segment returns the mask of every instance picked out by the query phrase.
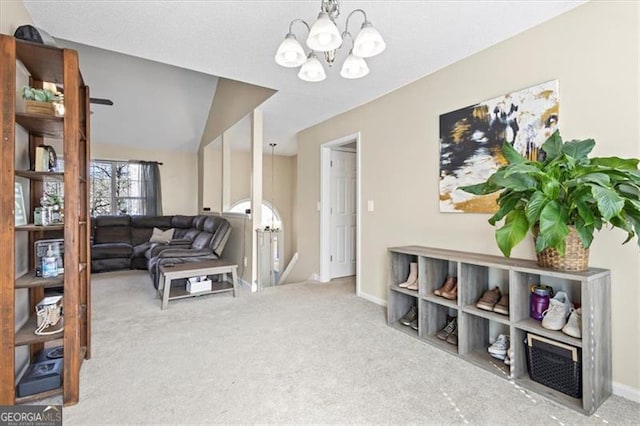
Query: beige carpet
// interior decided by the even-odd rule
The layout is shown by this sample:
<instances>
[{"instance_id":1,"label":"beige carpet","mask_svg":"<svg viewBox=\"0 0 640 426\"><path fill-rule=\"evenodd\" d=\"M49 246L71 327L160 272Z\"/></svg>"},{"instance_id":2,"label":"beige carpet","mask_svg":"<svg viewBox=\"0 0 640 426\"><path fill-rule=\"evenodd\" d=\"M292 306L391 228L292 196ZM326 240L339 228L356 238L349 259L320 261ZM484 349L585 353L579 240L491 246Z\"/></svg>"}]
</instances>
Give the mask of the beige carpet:
<instances>
[{"instance_id":1,"label":"beige carpet","mask_svg":"<svg viewBox=\"0 0 640 426\"><path fill-rule=\"evenodd\" d=\"M224 295L170 302L168 310L161 311L147 274L143 272L121 272L93 275L93 358L82 365L80 404L64 409L64 424L211 423L298 423L477 424L637 424L640 419L640 405L613 396L590 418L554 404L538 395L516 388L513 384L386 326L384 308L355 297L353 280L336 281L329 284L303 283L268 289L258 294L243 293L239 299Z\"/></svg>"}]
</instances>

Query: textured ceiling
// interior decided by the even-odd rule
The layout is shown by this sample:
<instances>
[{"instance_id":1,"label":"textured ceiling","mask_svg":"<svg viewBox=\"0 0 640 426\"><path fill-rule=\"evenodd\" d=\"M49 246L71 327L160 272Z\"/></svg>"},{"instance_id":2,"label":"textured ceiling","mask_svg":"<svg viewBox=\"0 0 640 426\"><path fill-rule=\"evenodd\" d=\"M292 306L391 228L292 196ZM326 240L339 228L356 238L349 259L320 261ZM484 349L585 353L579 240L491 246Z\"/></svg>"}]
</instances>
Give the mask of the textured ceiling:
<instances>
[{"instance_id":1,"label":"textured ceiling","mask_svg":"<svg viewBox=\"0 0 640 426\"><path fill-rule=\"evenodd\" d=\"M370 74L361 80L344 80L339 75L339 65L346 52L341 52L334 68L327 71L327 79L319 83L302 82L296 76L297 70L279 67L274 61L275 52L292 19L299 18L312 22L318 14L320 1L64 1L26 0L25 4L35 23L53 36L206 73L276 89L278 93L263 105L265 124L265 145L276 140L281 154L295 153L294 135L298 131L362 104L578 6L581 1L343 1L338 25L342 30L347 13L356 8L363 8L385 39L388 48L382 54L369 60ZM352 20L350 30L354 33L362 19L357 16ZM300 40L306 39L305 29L296 26L295 32Z\"/></svg>"}]
</instances>

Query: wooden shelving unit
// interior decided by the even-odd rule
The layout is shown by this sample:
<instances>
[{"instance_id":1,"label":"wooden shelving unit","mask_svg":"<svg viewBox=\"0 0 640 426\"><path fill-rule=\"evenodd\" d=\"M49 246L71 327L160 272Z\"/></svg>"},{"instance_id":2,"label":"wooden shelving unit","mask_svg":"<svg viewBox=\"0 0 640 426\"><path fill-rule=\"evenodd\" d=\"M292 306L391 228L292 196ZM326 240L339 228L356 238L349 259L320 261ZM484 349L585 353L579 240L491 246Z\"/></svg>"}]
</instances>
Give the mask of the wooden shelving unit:
<instances>
[{"instance_id":1,"label":"wooden shelving unit","mask_svg":"<svg viewBox=\"0 0 640 426\"><path fill-rule=\"evenodd\" d=\"M612 394L611 346L610 271L593 267L583 272L560 272L539 267L532 261L416 246L390 248L391 265L388 291L387 324L501 377L511 379L518 385L585 414L591 414ZM524 341L528 332L577 348L581 351L582 373L582 398L574 398L537 382L532 380L528 373ZM581 304L583 313L581 340L560 332L543 328L539 322L529 317L530 285L540 283L552 285L556 291L561 290L567 292L572 302ZM484 292L496 286L510 295L509 316L479 309L474 305ZM506 366L502 361L491 357L487 349L499 334L509 334L513 353L510 366ZM458 345L452 345L437 338L436 333L445 327L449 316L458 316ZM449 275L458 277L458 292L456 300L447 300L434 294ZM418 264L418 291L411 291L397 286L408 278L411 261ZM418 332L401 324L398 320L414 305L418 307Z\"/></svg>"},{"instance_id":2,"label":"wooden shelving unit","mask_svg":"<svg viewBox=\"0 0 640 426\"><path fill-rule=\"evenodd\" d=\"M0 405L22 404L62 394L65 405L76 404L79 398L79 372L82 360L90 357L91 338L90 327L90 256L88 190L90 144L89 111L89 91L80 74L77 51L27 42L0 34L0 108L0 258L0 392ZM59 339L64 347L62 388L20 398L16 398L15 347L28 345L31 358L44 347L44 343ZM18 62L29 72L29 85L42 88L42 82L51 82L64 86L65 117L56 117L16 111L18 87L17 76ZM37 278L34 273L35 265L33 245L36 240L60 236L64 237L64 262L65 274L52 278ZM64 188L64 223L46 226L33 225L33 208L38 205L46 179L62 181ZM58 326L64 331L51 335L35 335L36 319L34 308L44 295L45 288L62 287L64 316ZM44 137L62 140L65 172L34 172L35 147L44 144ZM25 203L30 224L16 226L14 214L14 185L17 177L28 180L29 198ZM16 291L28 291L31 316L17 332L15 311ZM30 272L17 277L15 269L16 259L28 257ZM17 253L16 236L27 233L29 248ZM17 125L28 133L28 146L16 139ZM18 159L25 150L30 158L28 167L20 164Z\"/></svg>"}]
</instances>

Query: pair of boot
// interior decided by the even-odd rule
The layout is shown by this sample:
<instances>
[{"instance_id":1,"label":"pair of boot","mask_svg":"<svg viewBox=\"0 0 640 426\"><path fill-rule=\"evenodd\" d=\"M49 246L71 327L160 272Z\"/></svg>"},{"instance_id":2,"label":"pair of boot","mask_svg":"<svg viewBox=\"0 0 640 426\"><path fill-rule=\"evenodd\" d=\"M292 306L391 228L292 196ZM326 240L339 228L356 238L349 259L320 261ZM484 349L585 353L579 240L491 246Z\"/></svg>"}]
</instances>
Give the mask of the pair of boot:
<instances>
[{"instance_id":1,"label":"pair of boot","mask_svg":"<svg viewBox=\"0 0 640 426\"><path fill-rule=\"evenodd\" d=\"M434 291L435 295L443 297L449 300L457 300L457 278L448 276L442 286Z\"/></svg>"},{"instance_id":2,"label":"pair of boot","mask_svg":"<svg viewBox=\"0 0 640 426\"><path fill-rule=\"evenodd\" d=\"M408 277L405 282L399 284L399 287L403 288L407 288L409 290L418 290L418 264L415 262L410 262L410 272Z\"/></svg>"}]
</instances>

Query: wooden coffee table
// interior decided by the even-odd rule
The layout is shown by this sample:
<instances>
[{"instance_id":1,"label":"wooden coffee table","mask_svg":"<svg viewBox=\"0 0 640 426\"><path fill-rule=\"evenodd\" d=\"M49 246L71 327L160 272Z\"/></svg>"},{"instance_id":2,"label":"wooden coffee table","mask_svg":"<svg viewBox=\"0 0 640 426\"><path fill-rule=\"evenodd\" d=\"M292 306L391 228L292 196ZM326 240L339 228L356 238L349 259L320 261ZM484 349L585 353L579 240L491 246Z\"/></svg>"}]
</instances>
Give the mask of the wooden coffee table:
<instances>
[{"instance_id":1,"label":"wooden coffee table","mask_svg":"<svg viewBox=\"0 0 640 426\"><path fill-rule=\"evenodd\" d=\"M232 292L234 297L238 297L237 265L225 260L212 260L207 261L160 266L160 279L158 289L158 295L162 297L161 310L167 308L169 300L174 300L191 297L196 297L211 294L227 292ZM201 276L206 275L222 275L222 280L217 282L212 282L212 290L192 293L187 292L186 289L171 288L171 284L172 280ZM231 274L232 278L231 282L227 281L227 274Z\"/></svg>"}]
</instances>

